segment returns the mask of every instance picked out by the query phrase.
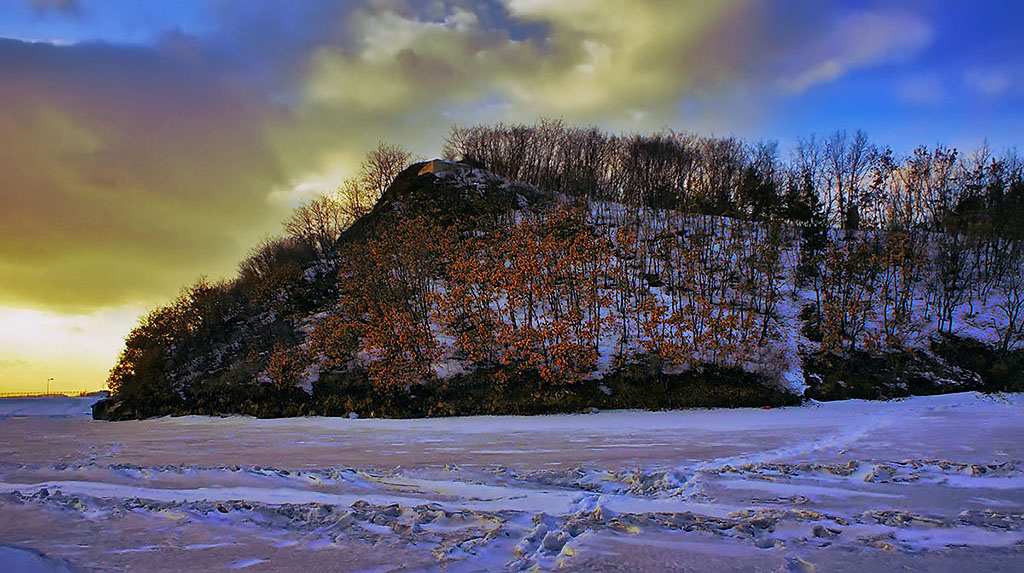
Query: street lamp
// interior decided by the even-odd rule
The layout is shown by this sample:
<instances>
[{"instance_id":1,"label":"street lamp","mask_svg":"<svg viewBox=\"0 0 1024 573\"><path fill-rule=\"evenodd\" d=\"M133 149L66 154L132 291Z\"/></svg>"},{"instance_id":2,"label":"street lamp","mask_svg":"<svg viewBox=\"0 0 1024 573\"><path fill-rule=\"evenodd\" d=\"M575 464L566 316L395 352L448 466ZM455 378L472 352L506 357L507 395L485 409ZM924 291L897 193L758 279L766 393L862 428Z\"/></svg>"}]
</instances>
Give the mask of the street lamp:
<instances>
[{"instance_id":1,"label":"street lamp","mask_svg":"<svg viewBox=\"0 0 1024 573\"><path fill-rule=\"evenodd\" d=\"M50 393L50 382L54 380L54 378L53 377L49 377L47 381L47 383L46 394L49 395Z\"/></svg>"}]
</instances>

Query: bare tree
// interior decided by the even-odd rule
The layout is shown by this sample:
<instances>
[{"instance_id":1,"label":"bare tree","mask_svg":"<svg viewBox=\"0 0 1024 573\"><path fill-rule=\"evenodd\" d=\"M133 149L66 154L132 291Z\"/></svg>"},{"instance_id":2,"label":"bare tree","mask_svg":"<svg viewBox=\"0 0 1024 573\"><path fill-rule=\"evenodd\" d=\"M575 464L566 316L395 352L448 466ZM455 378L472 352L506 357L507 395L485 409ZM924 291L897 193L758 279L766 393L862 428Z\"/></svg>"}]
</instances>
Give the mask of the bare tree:
<instances>
[{"instance_id":1,"label":"bare tree","mask_svg":"<svg viewBox=\"0 0 1024 573\"><path fill-rule=\"evenodd\" d=\"M1000 341L999 346L1004 353L1009 350L1024 337L1024 243L1014 240L1008 250L1008 257L1011 262L1009 270L1003 277L999 287L1003 296L998 306L1006 321L999 328Z\"/></svg>"},{"instance_id":2,"label":"bare tree","mask_svg":"<svg viewBox=\"0 0 1024 573\"><path fill-rule=\"evenodd\" d=\"M369 193L378 197L382 194L401 171L407 167L412 156L409 152L398 146L380 142L376 148L368 152L360 169L360 182Z\"/></svg>"},{"instance_id":3,"label":"bare tree","mask_svg":"<svg viewBox=\"0 0 1024 573\"><path fill-rule=\"evenodd\" d=\"M863 131L857 130L851 138L845 130L839 130L830 135L823 143L824 173L827 184L826 210L831 214L832 202L836 205L834 225L849 230L855 229L859 223L859 197L864 181L870 170L873 148Z\"/></svg>"},{"instance_id":4,"label":"bare tree","mask_svg":"<svg viewBox=\"0 0 1024 573\"><path fill-rule=\"evenodd\" d=\"M315 254L309 245L291 236L285 237L265 237L249 252L249 256L239 264L239 273L242 278L248 280L266 280L275 270L290 262L308 260L314 258Z\"/></svg>"},{"instance_id":5,"label":"bare tree","mask_svg":"<svg viewBox=\"0 0 1024 573\"><path fill-rule=\"evenodd\" d=\"M369 212L379 198L380 194L364 185L360 179L351 178L344 181L342 185L336 190L336 196L344 217L346 226L349 225Z\"/></svg>"},{"instance_id":6,"label":"bare tree","mask_svg":"<svg viewBox=\"0 0 1024 573\"><path fill-rule=\"evenodd\" d=\"M334 246L337 239L344 227L344 214L341 204L333 198L325 196L320 196L299 206L283 223L286 232L289 236L314 248L320 257L325 257L334 252Z\"/></svg>"},{"instance_id":7,"label":"bare tree","mask_svg":"<svg viewBox=\"0 0 1024 573\"><path fill-rule=\"evenodd\" d=\"M970 279L967 272L968 262L967 239L963 235L939 234L927 288L936 308L938 332L942 332L945 325L945 332L952 334L956 310L967 299L968 293L967 287Z\"/></svg>"}]
</instances>

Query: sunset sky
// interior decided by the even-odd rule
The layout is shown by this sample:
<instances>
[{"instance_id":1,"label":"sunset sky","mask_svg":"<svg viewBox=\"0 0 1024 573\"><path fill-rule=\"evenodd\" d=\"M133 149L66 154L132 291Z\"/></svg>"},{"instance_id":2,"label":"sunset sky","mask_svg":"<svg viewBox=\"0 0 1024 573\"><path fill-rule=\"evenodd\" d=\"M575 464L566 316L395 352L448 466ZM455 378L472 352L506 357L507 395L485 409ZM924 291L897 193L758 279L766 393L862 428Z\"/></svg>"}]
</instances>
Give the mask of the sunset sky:
<instances>
[{"instance_id":1,"label":"sunset sky","mask_svg":"<svg viewBox=\"0 0 1024 573\"><path fill-rule=\"evenodd\" d=\"M0 392L42 390L51 375L57 390L99 389L136 317L170 298L201 275L214 279L233 276L238 262L261 236L278 233L280 220L302 199L334 188L356 168L364 152L381 140L399 144L424 157L436 156L451 123L533 121L542 115L619 131L681 130L779 140L785 150L798 135L864 128L874 142L900 150L939 142L969 150L985 140L999 149L1024 141L1024 2L1010 1L919 1L593 0L367 1L274 0L0 0Z\"/></svg>"}]
</instances>

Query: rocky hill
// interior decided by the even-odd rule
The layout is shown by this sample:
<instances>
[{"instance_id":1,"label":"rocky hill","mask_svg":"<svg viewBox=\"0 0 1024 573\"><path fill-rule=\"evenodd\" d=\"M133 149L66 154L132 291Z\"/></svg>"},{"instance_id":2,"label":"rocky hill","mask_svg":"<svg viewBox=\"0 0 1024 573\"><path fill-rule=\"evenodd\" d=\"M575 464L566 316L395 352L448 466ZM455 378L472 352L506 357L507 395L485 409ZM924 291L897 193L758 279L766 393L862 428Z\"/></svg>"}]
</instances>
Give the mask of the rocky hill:
<instances>
[{"instance_id":1,"label":"rocky hill","mask_svg":"<svg viewBox=\"0 0 1024 573\"><path fill-rule=\"evenodd\" d=\"M985 327L999 332L998 298L957 300L947 316L970 325L965 339L934 327L938 310L920 275L927 271L900 257L906 236L822 229L815 239L803 225L683 212L673 209L572 196L511 180L470 164L438 160L412 164L398 175L373 207L325 249L294 239L275 240L259 248L230 283L197 283L168 306L152 311L131 334L109 381L114 395L93 407L96 419L124 419L173 414L425 416L567 412L595 409L792 405L808 399L881 398L974 389L1022 389L1020 351L995 349ZM808 273L808 250L815 241L822 272Z\"/></svg>"}]
</instances>

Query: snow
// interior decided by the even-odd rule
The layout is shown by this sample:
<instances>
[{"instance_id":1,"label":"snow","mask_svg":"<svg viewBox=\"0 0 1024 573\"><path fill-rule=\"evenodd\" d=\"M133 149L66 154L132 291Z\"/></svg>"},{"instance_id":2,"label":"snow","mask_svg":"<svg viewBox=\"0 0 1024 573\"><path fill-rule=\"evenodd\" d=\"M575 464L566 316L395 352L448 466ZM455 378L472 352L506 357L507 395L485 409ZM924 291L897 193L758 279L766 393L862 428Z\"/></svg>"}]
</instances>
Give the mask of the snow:
<instances>
[{"instance_id":1,"label":"snow","mask_svg":"<svg viewBox=\"0 0 1024 573\"><path fill-rule=\"evenodd\" d=\"M0 542L76 569L283 569L301 563L305 569L388 569L398 566L417 570L588 569L885 569L918 566L934 569L1020 569L1024 562L1024 396L963 393L886 402L846 401L768 410L605 411L596 414L395 420L331 418L280 419L183 417L112 423L89 420L79 399L2 401L0 425Z\"/></svg>"},{"instance_id":2,"label":"snow","mask_svg":"<svg viewBox=\"0 0 1024 573\"><path fill-rule=\"evenodd\" d=\"M244 559L233 563L226 566L227 569L238 569L245 568L262 563L266 563L266 559L251 558L249 559Z\"/></svg>"},{"instance_id":3,"label":"snow","mask_svg":"<svg viewBox=\"0 0 1024 573\"><path fill-rule=\"evenodd\" d=\"M93 395L82 397L52 396L17 398L0 398L0 419L11 417L36 416L57 417L91 417L91 405L104 397L103 395Z\"/></svg>"},{"instance_id":4,"label":"snow","mask_svg":"<svg viewBox=\"0 0 1024 573\"><path fill-rule=\"evenodd\" d=\"M73 570L62 563L51 559L40 553L29 549L0 545L0 563L6 573L68 573Z\"/></svg>"}]
</instances>

